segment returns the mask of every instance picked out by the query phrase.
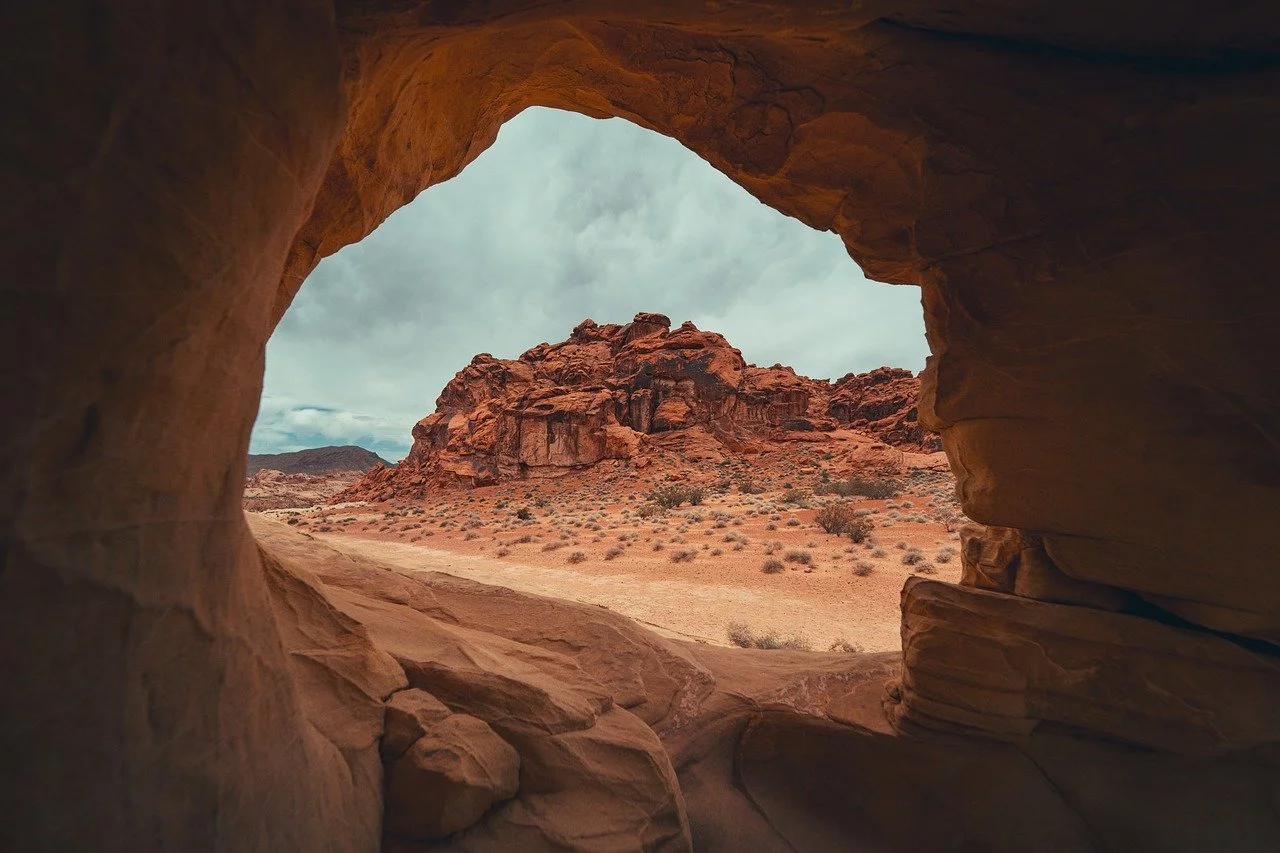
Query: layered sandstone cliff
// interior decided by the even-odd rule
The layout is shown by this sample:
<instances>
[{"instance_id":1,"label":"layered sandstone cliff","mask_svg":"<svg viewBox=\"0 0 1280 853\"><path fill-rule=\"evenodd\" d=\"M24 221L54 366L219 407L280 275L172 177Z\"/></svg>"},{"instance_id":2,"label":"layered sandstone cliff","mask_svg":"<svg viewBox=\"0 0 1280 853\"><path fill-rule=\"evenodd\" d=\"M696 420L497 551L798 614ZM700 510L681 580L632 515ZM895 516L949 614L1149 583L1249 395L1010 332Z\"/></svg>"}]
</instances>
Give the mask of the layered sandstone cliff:
<instances>
[{"instance_id":1,"label":"layered sandstone cliff","mask_svg":"<svg viewBox=\"0 0 1280 853\"><path fill-rule=\"evenodd\" d=\"M727 452L752 451L795 434L854 427L904 449L939 451L938 437L924 432L916 416L919 382L908 370L884 367L867 374L849 374L834 383L802 376L782 364L766 368L751 365L723 336L686 322L674 329L664 314L640 313L626 325L583 322L560 344L541 343L515 359L498 359L486 353L478 355L445 386L434 412L415 424L411 453L397 469L376 468L337 499L350 500L413 496L430 486L487 484L521 477L554 475L610 459L639 460L660 449L684 452L691 446L712 444Z\"/></svg>"}]
</instances>

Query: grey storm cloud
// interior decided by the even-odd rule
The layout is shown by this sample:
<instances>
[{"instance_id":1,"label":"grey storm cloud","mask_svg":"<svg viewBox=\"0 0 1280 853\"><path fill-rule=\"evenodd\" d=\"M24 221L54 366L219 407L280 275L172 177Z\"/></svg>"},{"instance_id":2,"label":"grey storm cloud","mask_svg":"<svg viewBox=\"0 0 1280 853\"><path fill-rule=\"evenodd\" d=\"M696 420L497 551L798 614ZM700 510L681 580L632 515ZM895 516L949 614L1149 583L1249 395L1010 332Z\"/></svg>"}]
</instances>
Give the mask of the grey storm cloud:
<instances>
[{"instance_id":1,"label":"grey storm cloud","mask_svg":"<svg viewBox=\"0 0 1280 853\"><path fill-rule=\"evenodd\" d=\"M393 215L367 238L323 261L311 275L268 345L264 393L251 451L278 452L331 443L357 443L397 460L408 450L411 425L431 410L443 385L479 351L510 358L543 341L561 341L581 319L626 323L637 311L655 311L723 333L752 363L785 363L812 377L831 378L888 364L920 370L927 352L917 288L870 283L847 255L837 235L817 232L769 208L676 142L619 119L599 120L553 110L531 109L504 125L495 144L455 179L430 189Z\"/></svg>"}]
</instances>

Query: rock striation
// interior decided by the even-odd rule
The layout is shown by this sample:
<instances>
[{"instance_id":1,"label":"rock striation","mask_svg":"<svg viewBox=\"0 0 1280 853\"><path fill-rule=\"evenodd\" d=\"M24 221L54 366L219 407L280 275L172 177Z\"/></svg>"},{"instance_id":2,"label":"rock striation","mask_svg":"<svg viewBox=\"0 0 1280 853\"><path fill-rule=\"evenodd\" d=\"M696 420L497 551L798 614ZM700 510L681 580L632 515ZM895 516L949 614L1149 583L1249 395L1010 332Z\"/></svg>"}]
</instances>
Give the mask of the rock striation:
<instances>
[{"instance_id":1,"label":"rock striation","mask_svg":"<svg viewBox=\"0 0 1280 853\"><path fill-rule=\"evenodd\" d=\"M401 570L257 516L250 519L295 670L306 721L335 745L361 784L355 801L365 822L376 825L379 770L383 774L382 849L393 853L632 850L713 853L757 851L1098 849L1097 838L1157 833L1161 850L1274 849L1280 825L1269 807L1277 782L1274 747L1280 734L1271 662L1216 637L1169 630L1149 620L1100 611L1082 618L1046 603L915 578L906 589L906 622L935 621L943 627L911 641L904 666L897 655L741 650L664 638L605 608L545 598L435 573ZM999 715L999 741L962 736L979 710ZM963 682L929 664L948 652L981 668ZM928 698L904 689L897 679L931 688ZM972 628L972 634L944 637L948 624ZM1081 727L1107 733L1108 740L1080 738ZM929 803L930 820L917 819L921 802ZM1169 703L1172 691L1193 701Z\"/></svg>"},{"instance_id":2,"label":"rock striation","mask_svg":"<svg viewBox=\"0 0 1280 853\"><path fill-rule=\"evenodd\" d=\"M363 480L338 495L335 500L377 500L418 495L432 486L483 485L528 476L553 476L611 459L643 461L651 451L665 449L687 454L694 447L726 452L754 451L769 442L786 441L790 434L853 428L905 449L929 452L941 450L939 438L925 432L916 415L919 381L906 369L883 367L866 374L849 374L835 382L808 378L779 363L765 369L751 364L721 335L685 322L675 329L666 315L640 312L629 324L599 324L589 319L577 325L565 342L539 344L514 360L479 354L444 387L433 412L413 426L413 449L397 469L374 468Z\"/></svg>"}]
</instances>

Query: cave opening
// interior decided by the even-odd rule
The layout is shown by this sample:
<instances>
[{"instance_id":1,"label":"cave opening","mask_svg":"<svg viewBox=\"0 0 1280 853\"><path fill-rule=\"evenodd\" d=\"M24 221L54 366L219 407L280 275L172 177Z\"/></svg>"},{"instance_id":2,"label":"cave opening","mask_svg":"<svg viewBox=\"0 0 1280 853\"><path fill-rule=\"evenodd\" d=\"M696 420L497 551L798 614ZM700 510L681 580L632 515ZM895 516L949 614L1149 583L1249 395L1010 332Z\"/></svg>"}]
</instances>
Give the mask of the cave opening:
<instances>
[{"instance_id":1,"label":"cave opening","mask_svg":"<svg viewBox=\"0 0 1280 853\"><path fill-rule=\"evenodd\" d=\"M250 446L246 507L352 550L367 549L402 566L452 567L468 578L602 604L700 642L886 652L900 648L898 593L905 577L925 573L956 581L959 511L940 443L917 422L918 375L927 353L917 287L871 283L850 260L840 240L772 210L676 141L621 119L601 120L558 110L531 108L505 123L494 144L457 176L424 192L364 238L318 263L268 342L263 398ZM408 473L360 478L372 466L401 462ZM679 488L690 489L698 505L664 506ZM700 601L697 613L675 606L677 599ZM872 496L854 493L861 480L871 481Z\"/></svg>"}]
</instances>

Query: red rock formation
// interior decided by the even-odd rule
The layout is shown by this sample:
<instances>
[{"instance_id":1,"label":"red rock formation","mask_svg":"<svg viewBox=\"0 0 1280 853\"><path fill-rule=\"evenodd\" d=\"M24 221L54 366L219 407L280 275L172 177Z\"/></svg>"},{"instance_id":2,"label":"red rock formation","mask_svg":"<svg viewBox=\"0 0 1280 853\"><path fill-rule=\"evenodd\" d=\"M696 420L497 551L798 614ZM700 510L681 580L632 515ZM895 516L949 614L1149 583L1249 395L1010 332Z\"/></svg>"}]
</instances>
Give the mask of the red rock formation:
<instances>
[{"instance_id":1,"label":"red rock formation","mask_svg":"<svg viewBox=\"0 0 1280 853\"><path fill-rule=\"evenodd\" d=\"M865 374L848 374L838 380L828 403L828 413L841 422L879 436L889 444L915 447L932 452L942 450L941 437L926 430L920 422L916 406L920 392L920 382L910 371L900 368L882 367Z\"/></svg>"},{"instance_id":2,"label":"red rock formation","mask_svg":"<svg viewBox=\"0 0 1280 853\"><path fill-rule=\"evenodd\" d=\"M627 325L581 322L564 343L539 345L510 361L479 354L444 387L433 412L413 427L414 445L398 469L377 468L334 500L379 500L420 495L430 485L483 485L517 477L554 475L609 459L637 459L653 446L683 452L691 442L705 444L704 434L732 452L765 440L784 440L789 432L822 430L850 424L895 445L931 451L940 449L937 438L923 433L915 409L920 384L908 370L885 367L864 375L848 374L836 384L799 375L780 363L767 369L749 365L721 334L699 330L689 321L672 331L667 316L643 312Z\"/></svg>"}]
</instances>

